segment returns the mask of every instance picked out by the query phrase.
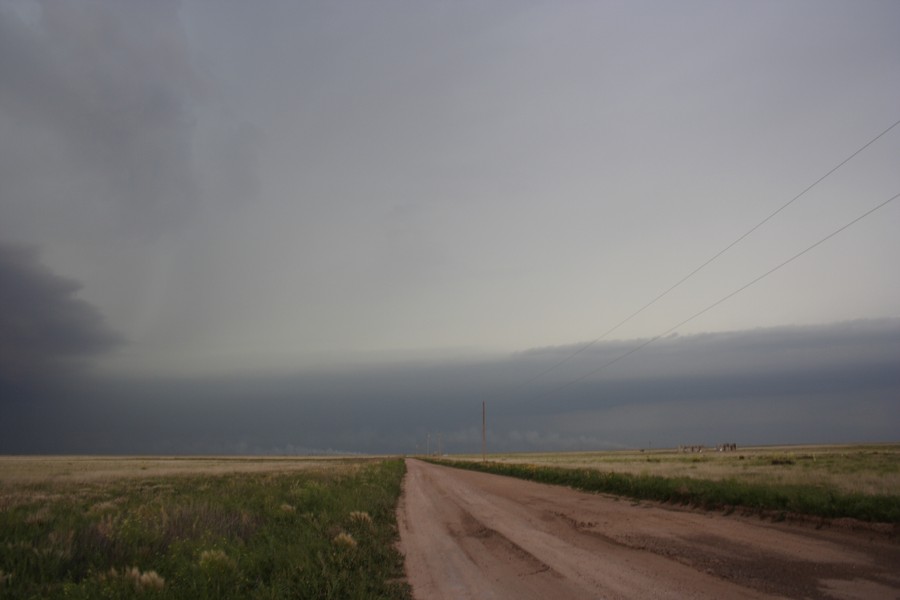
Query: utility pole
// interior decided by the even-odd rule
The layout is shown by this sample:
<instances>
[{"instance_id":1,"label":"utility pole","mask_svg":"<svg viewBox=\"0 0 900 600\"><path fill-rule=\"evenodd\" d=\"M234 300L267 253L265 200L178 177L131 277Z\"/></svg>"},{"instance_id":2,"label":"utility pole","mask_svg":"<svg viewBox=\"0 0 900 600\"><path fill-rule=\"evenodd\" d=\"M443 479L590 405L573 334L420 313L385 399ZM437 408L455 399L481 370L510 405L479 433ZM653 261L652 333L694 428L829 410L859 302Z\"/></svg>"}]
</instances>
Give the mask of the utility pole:
<instances>
[{"instance_id":1,"label":"utility pole","mask_svg":"<svg viewBox=\"0 0 900 600\"><path fill-rule=\"evenodd\" d=\"M426 456L430 455L430 433L426 433Z\"/></svg>"},{"instance_id":2,"label":"utility pole","mask_svg":"<svg viewBox=\"0 0 900 600\"><path fill-rule=\"evenodd\" d=\"M483 401L482 406L482 462L485 462L486 446L486 416L485 401Z\"/></svg>"}]
</instances>

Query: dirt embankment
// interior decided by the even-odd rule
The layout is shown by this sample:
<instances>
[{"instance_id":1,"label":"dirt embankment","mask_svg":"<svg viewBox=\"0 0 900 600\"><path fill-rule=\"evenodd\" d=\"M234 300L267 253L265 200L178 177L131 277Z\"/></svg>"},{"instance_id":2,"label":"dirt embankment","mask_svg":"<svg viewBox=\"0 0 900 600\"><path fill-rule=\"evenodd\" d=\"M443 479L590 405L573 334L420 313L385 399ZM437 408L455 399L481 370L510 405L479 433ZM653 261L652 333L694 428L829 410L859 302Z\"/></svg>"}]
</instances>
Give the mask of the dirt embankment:
<instances>
[{"instance_id":1,"label":"dirt embankment","mask_svg":"<svg viewBox=\"0 0 900 600\"><path fill-rule=\"evenodd\" d=\"M508 598L512 599L645 598L900 598L900 543L878 534L776 523L761 519L699 512L581 492L499 476L448 468L410 460L399 512L401 548L406 557L406 569L416 599Z\"/></svg>"}]
</instances>

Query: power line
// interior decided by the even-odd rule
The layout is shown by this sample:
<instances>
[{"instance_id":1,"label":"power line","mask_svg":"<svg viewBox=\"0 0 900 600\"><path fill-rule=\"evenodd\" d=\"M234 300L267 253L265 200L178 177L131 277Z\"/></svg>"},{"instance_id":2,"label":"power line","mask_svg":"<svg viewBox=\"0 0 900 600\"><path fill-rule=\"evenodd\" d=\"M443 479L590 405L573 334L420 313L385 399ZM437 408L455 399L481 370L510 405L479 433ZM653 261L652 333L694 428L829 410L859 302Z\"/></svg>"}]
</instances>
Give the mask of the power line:
<instances>
[{"instance_id":1,"label":"power line","mask_svg":"<svg viewBox=\"0 0 900 600\"><path fill-rule=\"evenodd\" d=\"M620 361L634 354L716 307L802 256L855 224L900 197L899 193L870 209L791 257L699 311L663 332L620 355L602 364L588 372L578 377L537 396L535 400L553 395L594 375Z\"/></svg>"},{"instance_id":2,"label":"power line","mask_svg":"<svg viewBox=\"0 0 900 600\"><path fill-rule=\"evenodd\" d=\"M693 270L677 282L598 337L569 354L556 363L540 372L523 383L519 388L527 386L544 376L583 352L611 334L666 296L750 235L807 193L878 140L900 124L900 120L898 120L851 154L788 201L748 230L736 239Z\"/></svg>"}]
</instances>

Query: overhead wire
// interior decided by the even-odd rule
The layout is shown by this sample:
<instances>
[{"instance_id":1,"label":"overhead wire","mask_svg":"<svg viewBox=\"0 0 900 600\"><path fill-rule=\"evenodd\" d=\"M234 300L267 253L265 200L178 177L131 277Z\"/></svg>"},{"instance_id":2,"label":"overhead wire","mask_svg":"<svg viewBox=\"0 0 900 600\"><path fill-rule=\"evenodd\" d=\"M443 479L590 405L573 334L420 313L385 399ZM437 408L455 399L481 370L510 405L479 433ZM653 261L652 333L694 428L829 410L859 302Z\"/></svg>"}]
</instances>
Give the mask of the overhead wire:
<instances>
[{"instance_id":1,"label":"overhead wire","mask_svg":"<svg viewBox=\"0 0 900 600\"><path fill-rule=\"evenodd\" d=\"M655 304L753 233L810 191L823 181L900 124L898 120L875 136L788 201L771 213L733 241L654 298L609 329L600 336L580 347L549 367L543 370L524 382L519 387L525 387L536 381L577 356L611 334Z\"/></svg>"},{"instance_id":2,"label":"overhead wire","mask_svg":"<svg viewBox=\"0 0 900 600\"><path fill-rule=\"evenodd\" d=\"M716 307L789 264L822 244L900 197L900 192L863 213L819 240L750 281L661 333L645 341L624 353L604 363L582 375L535 397L534 400L545 398L556 394L596 374L618 362L638 352Z\"/></svg>"}]
</instances>

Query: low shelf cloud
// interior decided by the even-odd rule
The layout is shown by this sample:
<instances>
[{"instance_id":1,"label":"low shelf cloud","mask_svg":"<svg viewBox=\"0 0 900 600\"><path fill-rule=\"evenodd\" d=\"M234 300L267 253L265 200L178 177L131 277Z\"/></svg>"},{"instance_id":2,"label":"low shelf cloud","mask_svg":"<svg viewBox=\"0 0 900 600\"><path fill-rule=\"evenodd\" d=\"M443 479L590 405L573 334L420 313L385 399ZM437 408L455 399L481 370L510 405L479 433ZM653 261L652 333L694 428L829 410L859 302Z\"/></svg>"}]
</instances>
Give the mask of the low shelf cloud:
<instances>
[{"instance_id":1,"label":"low shelf cloud","mask_svg":"<svg viewBox=\"0 0 900 600\"><path fill-rule=\"evenodd\" d=\"M6 402L0 452L100 452L118 454L265 454L416 453L434 451L477 453L481 447L481 402L487 403L489 451L592 450L730 442L749 444L795 442L816 443L890 440L900 412L896 399L900 390L900 319L685 336L650 345L619 370L614 367L559 390L574 374L586 372L642 340L598 343L539 384L522 387L523 376L540 373L558 362L558 349L451 362L424 362L270 375L162 379L114 377L83 373L28 403Z\"/></svg>"},{"instance_id":2,"label":"low shelf cloud","mask_svg":"<svg viewBox=\"0 0 900 600\"><path fill-rule=\"evenodd\" d=\"M895 30L900 8L894 3L718 3L506 2L442 5L426 3L239 3L9 0L0 9L0 453L361 453L481 450L481 402L487 403L489 450L570 450L708 443L895 441L898 412L900 201L890 203L844 230L840 228L899 192L900 46ZM777 272L772 267L828 238Z\"/></svg>"}]
</instances>

